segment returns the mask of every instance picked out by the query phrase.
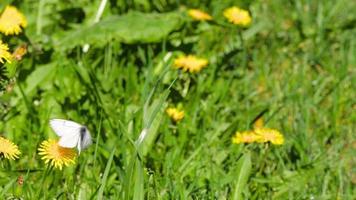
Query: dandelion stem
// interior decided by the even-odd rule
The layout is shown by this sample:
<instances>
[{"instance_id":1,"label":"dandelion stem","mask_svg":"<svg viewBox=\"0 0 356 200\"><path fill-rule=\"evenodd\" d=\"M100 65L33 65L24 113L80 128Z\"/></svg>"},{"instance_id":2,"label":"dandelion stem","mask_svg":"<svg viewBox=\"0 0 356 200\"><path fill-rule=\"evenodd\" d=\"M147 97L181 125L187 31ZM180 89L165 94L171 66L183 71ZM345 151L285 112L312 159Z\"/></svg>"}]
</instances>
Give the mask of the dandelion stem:
<instances>
[{"instance_id":1,"label":"dandelion stem","mask_svg":"<svg viewBox=\"0 0 356 200\"><path fill-rule=\"evenodd\" d=\"M183 172L186 168L191 162L200 152L201 150L207 146L208 146L212 143L216 141L214 140L219 136L221 132L217 131L211 138L209 142L208 143L204 143L202 144L197 148L196 149L191 155L181 166L178 170L178 173L180 174L184 173ZM184 177L183 175L182 178Z\"/></svg>"},{"instance_id":2,"label":"dandelion stem","mask_svg":"<svg viewBox=\"0 0 356 200\"><path fill-rule=\"evenodd\" d=\"M244 39L243 38L242 32L239 28L238 30L238 35L241 43L242 53L243 53L242 66L245 68L247 64L247 51L245 47Z\"/></svg>"},{"instance_id":3,"label":"dandelion stem","mask_svg":"<svg viewBox=\"0 0 356 200\"><path fill-rule=\"evenodd\" d=\"M53 166L46 166L46 168L43 175L41 180L41 184L40 184L42 187L41 186L38 194L38 199L42 199L40 198L42 194L42 193L45 180L50 171L51 171L52 167Z\"/></svg>"},{"instance_id":4,"label":"dandelion stem","mask_svg":"<svg viewBox=\"0 0 356 200\"><path fill-rule=\"evenodd\" d=\"M261 165L259 169L259 173L263 173L262 172L265 167L266 161L267 163L266 159L269 151L269 145L270 144L266 143L263 150L262 151L262 159L260 160L262 164Z\"/></svg>"},{"instance_id":5,"label":"dandelion stem","mask_svg":"<svg viewBox=\"0 0 356 200\"><path fill-rule=\"evenodd\" d=\"M107 1L108 0L101 0L101 2L98 9L97 13L94 20L94 24L98 22L99 22L100 19L104 11ZM83 48L83 52L85 53L89 50L90 46L88 43L86 44L84 44Z\"/></svg>"},{"instance_id":6,"label":"dandelion stem","mask_svg":"<svg viewBox=\"0 0 356 200\"><path fill-rule=\"evenodd\" d=\"M100 112L100 121L97 135L96 140L95 150L94 154L94 158L93 165L96 166L96 160L98 148L100 136L101 135L102 119L102 109Z\"/></svg>"},{"instance_id":7,"label":"dandelion stem","mask_svg":"<svg viewBox=\"0 0 356 200\"><path fill-rule=\"evenodd\" d=\"M107 0L102 0L100 4L95 18L94 23L97 23L100 19L102 15L107 2Z\"/></svg>"}]
</instances>

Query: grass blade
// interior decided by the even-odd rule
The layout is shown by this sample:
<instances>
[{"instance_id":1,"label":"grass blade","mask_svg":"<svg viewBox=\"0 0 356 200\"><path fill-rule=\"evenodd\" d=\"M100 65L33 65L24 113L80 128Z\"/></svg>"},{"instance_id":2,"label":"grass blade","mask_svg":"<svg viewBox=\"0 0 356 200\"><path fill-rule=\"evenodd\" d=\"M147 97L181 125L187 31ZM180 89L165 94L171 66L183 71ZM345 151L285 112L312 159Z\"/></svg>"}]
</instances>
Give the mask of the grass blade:
<instances>
[{"instance_id":1,"label":"grass blade","mask_svg":"<svg viewBox=\"0 0 356 200\"><path fill-rule=\"evenodd\" d=\"M251 156L249 152L248 153L241 157L237 165L237 179L233 193L233 198L231 198L235 200L239 200L241 199L242 191L244 188L246 184L251 171Z\"/></svg>"},{"instance_id":2,"label":"grass blade","mask_svg":"<svg viewBox=\"0 0 356 200\"><path fill-rule=\"evenodd\" d=\"M103 177L101 182L101 186L100 186L97 199L99 200L103 199L103 195L107 180L113 159L116 147L115 149L115 146L111 152L110 156L105 169Z\"/></svg>"},{"instance_id":3,"label":"grass blade","mask_svg":"<svg viewBox=\"0 0 356 200\"><path fill-rule=\"evenodd\" d=\"M144 198L144 181L143 168L139 159L137 157L136 160L136 165L135 182L134 191L134 195L133 199L138 200L143 200Z\"/></svg>"}]
</instances>

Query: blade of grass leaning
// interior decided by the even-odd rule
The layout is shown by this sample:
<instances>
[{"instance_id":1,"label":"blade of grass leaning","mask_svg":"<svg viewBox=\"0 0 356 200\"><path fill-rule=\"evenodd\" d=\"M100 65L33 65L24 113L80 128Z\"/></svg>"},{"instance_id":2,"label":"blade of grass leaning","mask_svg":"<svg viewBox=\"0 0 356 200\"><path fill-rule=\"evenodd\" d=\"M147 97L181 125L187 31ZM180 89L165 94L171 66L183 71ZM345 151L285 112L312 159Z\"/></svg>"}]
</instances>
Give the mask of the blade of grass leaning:
<instances>
[{"instance_id":1,"label":"blade of grass leaning","mask_svg":"<svg viewBox=\"0 0 356 200\"><path fill-rule=\"evenodd\" d=\"M129 163L127 167L126 166L127 171L126 176L124 182L124 186L122 194L123 194L123 199L129 200L134 199L140 198L142 197L138 194L135 193L139 192L143 195L144 191L143 184L144 186L143 173L143 168L141 162L142 162L139 155L137 151L137 148L135 146L135 155L131 158Z\"/></svg>"},{"instance_id":2,"label":"blade of grass leaning","mask_svg":"<svg viewBox=\"0 0 356 200\"><path fill-rule=\"evenodd\" d=\"M218 137L225 131L227 130L227 128L232 124L228 123L221 123L221 124L216 130L214 133L206 133L210 135L212 135L209 141L205 143L200 144L195 150L185 161L179 168L178 170L178 174L181 174L181 179L183 179L185 177L186 173L186 169L191 162L192 162L194 158L198 156L200 152L201 151L206 147L210 145L214 142L215 142Z\"/></svg>"},{"instance_id":3,"label":"blade of grass leaning","mask_svg":"<svg viewBox=\"0 0 356 200\"><path fill-rule=\"evenodd\" d=\"M4 196L7 192L13 185L16 181L16 179L13 179L7 183L3 188L1 193L0 196L4 197Z\"/></svg>"},{"instance_id":4,"label":"blade of grass leaning","mask_svg":"<svg viewBox=\"0 0 356 200\"><path fill-rule=\"evenodd\" d=\"M134 194L133 199L138 200L143 200L144 198L144 179L143 168L141 162L139 158L136 158L136 164L135 175L135 179Z\"/></svg>"},{"instance_id":5,"label":"blade of grass leaning","mask_svg":"<svg viewBox=\"0 0 356 200\"><path fill-rule=\"evenodd\" d=\"M145 138L142 142L139 147L140 150L142 150L143 155L146 155L150 148L157 135L159 126L162 118L166 99L167 99L170 92L168 88L161 97L153 103L150 107L150 108L144 110L146 118L142 119L144 120L145 127L144 128L148 129L148 132Z\"/></svg>"},{"instance_id":6,"label":"blade of grass leaning","mask_svg":"<svg viewBox=\"0 0 356 200\"><path fill-rule=\"evenodd\" d=\"M158 134L158 130L160 126L163 117L164 111L164 107L161 103L161 110L157 115L155 119L152 123L145 139L143 142L142 147L142 156L148 155L147 154L151 148Z\"/></svg>"},{"instance_id":7,"label":"blade of grass leaning","mask_svg":"<svg viewBox=\"0 0 356 200\"><path fill-rule=\"evenodd\" d=\"M167 71L163 72L161 77L160 77L148 96L146 102L144 103L143 114L143 129L148 129L147 133L143 139L140 134L140 136L136 141L137 146L140 151L142 150L142 152L143 156L147 154L151 146L157 135L159 126L163 115L165 104L166 101L170 93L170 90L176 80L177 79L173 80L169 87L164 91L162 95L160 95L159 99L155 101L150 105L150 102L153 96L157 86L166 72Z\"/></svg>"},{"instance_id":8,"label":"blade of grass leaning","mask_svg":"<svg viewBox=\"0 0 356 200\"><path fill-rule=\"evenodd\" d=\"M127 167L126 166L127 172L125 176L123 193L123 199L128 200L130 200L131 192L132 186L131 188L133 174L133 170L136 160L136 158L134 157L132 157Z\"/></svg>"},{"instance_id":9,"label":"blade of grass leaning","mask_svg":"<svg viewBox=\"0 0 356 200\"><path fill-rule=\"evenodd\" d=\"M97 134L95 147L94 158L93 164L94 168L96 165L96 161L98 149L99 141L101 133L102 121L102 112L100 112L100 117L101 115L100 119L99 126L98 130L99 129Z\"/></svg>"},{"instance_id":10,"label":"blade of grass leaning","mask_svg":"<svg viewBox=\"0 0 356 200\"><path fill-rule=\"evenodd\" d=\"M248 153L242 156L239 160L237 166L237 176L234 189L232 195L233 193L232 199L235 200L240 200L242 195L242 191L246 185L247 181L251 171L251 156L249 151Z\"/></svg>"},{"instance_id":11,"label":"blade of grass leaning","mask_svg":"<svg viewBox=\"0 0 356 200\"><path fill-rule=\"evenodd\" d=\"M97 198L99 200L103 199L103 195L107 180L111 166L113 159L116 148L114 147L112 151L111 152L109 159L105 168L105 169L101 182L101 186L100 186Z\"/></svg>"}]
</instances>

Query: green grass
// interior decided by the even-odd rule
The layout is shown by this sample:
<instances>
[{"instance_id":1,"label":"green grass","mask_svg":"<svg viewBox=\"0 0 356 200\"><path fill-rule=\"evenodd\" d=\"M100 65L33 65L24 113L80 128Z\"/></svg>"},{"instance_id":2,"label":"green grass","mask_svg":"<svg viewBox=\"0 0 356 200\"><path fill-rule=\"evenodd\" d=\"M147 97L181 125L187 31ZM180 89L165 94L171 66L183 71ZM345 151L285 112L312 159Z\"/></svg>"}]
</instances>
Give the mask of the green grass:
<instances>
[{"instance_id":1,"label":"green grass","mask_svg":"<svg viewBox=\"0 0 356 200\"><path fill-rule=\"evenodd\" d=\"M14 89L0 92L0 134L18 145L22 153L19 159L11 162L0 157L0 200L14 197L26 199L257 199L356 199L356 167L355 107L356 31L356 3L348 0L312 1L271 1L175 1L171 0L137 1L108 1L99 24L92 25L100 2L84 1L12 1L26 16L29 25L21 36L0 36L13 49L21 43L28 43L29 51L22 61L4 66L13 74L0 83ZM76 164L60 170L48 168L37 153L37 149L43 140L57 137L49 127L50 118L70 119L88 126L95 143L77 157ZM232 144L231 139L235 132L250 129L253 119L265 109L266 126L281 131L286 139L284 145L256 144L240 145ZM209 59L209 66L195 75L173 69L173 61L180 53L193 54ZM222 16L223 9L235 5L249 10L253 18L251 27L244 29L231 26ZM215 22L192 22L185 13L185 8L201 8L214 16ZM167 106L179 104L185 109L185 117L180 123L173 123L164 112ZM148 133L142 142L138 138L144 129ZM24 176L24 185L17 185L18 176ZM83 53L82 46L88 43L90 47L88 53ZM127 14L130 11L143 12Z\"/></svg>"}]
</instances>

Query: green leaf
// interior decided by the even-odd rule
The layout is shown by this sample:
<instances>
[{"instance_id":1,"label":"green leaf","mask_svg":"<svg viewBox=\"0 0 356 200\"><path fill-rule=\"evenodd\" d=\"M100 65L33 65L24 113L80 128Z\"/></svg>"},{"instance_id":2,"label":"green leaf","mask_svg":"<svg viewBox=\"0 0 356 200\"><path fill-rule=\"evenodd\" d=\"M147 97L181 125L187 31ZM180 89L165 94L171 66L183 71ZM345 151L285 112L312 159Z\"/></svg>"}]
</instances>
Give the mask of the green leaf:
<instances>
[{"instance_id":1,"label":"green leaf","mask_svg":"<svg viewBox=\"0 0 356 200\"><path fill-rule=\"evenodd\" d=\"M160 109L156 111L154 118L148 130L147 136L143 142L142 147L142 152L143 156L147 155L147 154L151 148L154 142L157 137L159 128L163 117L164 112L163 107L164 109L163 102L158 101L162 104L156 104L156 107L157 106L161 106L158 108L154 108L156 109ZM164 101L166 98L165 96ZM154 109L153 111L151 112L155 111Z\"/></svg>"},{"instance_id":2,"label":"green leaf","mask_svg":"<svg viewBox=\"0 0 356 200\"><path fill-rule=\"evenodd\" d=\"M164 13L152 13L130 12L129 13L121 16L114 16L88 27L83 27L65 34L66 35L60 37L61 39L55 43L56 47L63 50L72 48L78 45L89 44L95 44L101 46L112 40L129 44L138 43L145 43L160 42L170 34L173 31L180 27L181 23L180 15L176 12Z\"/></svg>"},{"instance_id":3,"label":"green leaf","mask_svg":"<svg viewBox=\"0 0 356 200\"><path fill-rule=\"evenodd\" d=\"M12 186L16 183L16 179L14 179L10 180L6 185L3 186L5 187L1 188L2 190L0 194L0 196L3 196L4 197L8 190L10 190Z\"/></svg>"},{"instance_id":4,"label":"green leaf","mask_svg":"<svg viewBox=\"0 0 356 200\"><path fill-rule=\"evenodd\" d=\"M18 63L15 61L11 62L13 63L6 63L6 68L7 74L6 72L7 77L11 79L12 78L16 75L16 72Z\"/></svg>"},{"instance_id":5,"label":"green leaf","mask_svg":"<svg viewBox=\"0 0 356 200\"><path fill-rule=\"evenodd\" d=\"M143 167L142 162L139 158L139 157L137 153L139 152L135 151L135 155L133 155L126 169L127 173L124 182L124 186L123 199L129 200L134 199L144 199L144 171Z\"/></svg>"},{"instance_id":6,"label":"green leaf","mask_svg":"<svg viewBox=\"0 0 356 200\"><path fill-rule=\"evenodd\" d=\"M242 191L246 185L247 181L251 171L251 156L249 152L242 156L238 162L237 167L237 178L235 183L235 187L233 193L233 198L231 199L238 200L242 199L241 197Z\"/></svg>"},{"instance_id":7,"label":"green leaf","mask_svg":"<svg viewBox=\"0 0 356 200\"><path fill-rule=\"evenodd\" d=\"M98 194L97 199L99 199L99 200L103 199L103 195L104 191L107 181L107 180L110 170L114 155L115 151L115 146L111 152L110 156L105 169L103 177L101 181L101 183Z\"/></svg>"},{"instance_id":8,"label":"green leaf","mask_svg":"<svg viewBox=\"0 0 356 200\"><path fill-rule=\"evenodd\" d=\"M30 93L40 84L45 80L49 78L51 73L54 74L55 68L56 65L54 63L50 63L45 65L39 66L27 77L26 82L27 88L26 86L25 93L26 95Z\"/></svg>"},{"instance_id":9,"label":"green leaf","mask_svg":"<svg viewBox=\"0 0 356 200\"><path fill-rule=\"evenodd\" d=\"M55 71L56 64L54 63L49 63L49 64L37 66L35 70L26 78L26 86L24 89L24 91L20 91L20 87L15 88L16 94L17 92L17 97L16 97L12 100L12 104L15 105L19 102L24 95L27 96L31 96L39 85L43 85L45 81L50 80L51 80L56 70Z\"/></svg>"},{"instance_id":10,"label":"green leaf","mask_svg":"<svg viewBox=\"0 0 356 200\"><path fill-rule=\"evenodd\" d=\"M133 199L138 200L143 200L144 198L145 191L144 190L144 180L143 167L139 159L137 157L136 159L136 168L135 179L134 194Z\"/></svg>"}]
</instances>

